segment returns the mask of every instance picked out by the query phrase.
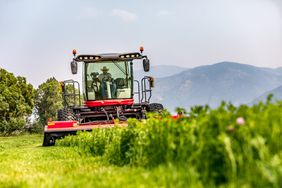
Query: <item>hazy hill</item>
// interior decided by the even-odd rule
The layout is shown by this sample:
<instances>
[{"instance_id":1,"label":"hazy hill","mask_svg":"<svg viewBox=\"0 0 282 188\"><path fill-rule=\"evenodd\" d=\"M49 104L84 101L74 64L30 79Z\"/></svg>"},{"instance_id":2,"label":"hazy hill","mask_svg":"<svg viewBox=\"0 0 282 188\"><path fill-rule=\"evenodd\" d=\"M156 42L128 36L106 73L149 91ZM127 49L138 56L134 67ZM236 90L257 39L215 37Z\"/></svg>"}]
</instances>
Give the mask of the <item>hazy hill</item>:
<instances>
[{"instance_id":1,"label":"hazy hill","mask_svg":"<svg viewBox=\"0 0 282 188\"><path fill-rule=\"evenodd\" d=\"M237 105L243 103L248 103L254 100L258 96L267 91L269 91L281 85L282 81L282 75L277 74L274 70L270 71L272 69L261 68L249 65L230 62L223 62L212 65L202 66L191 69L189 69L174 75L157 79L156 80L152 101L163 103L168 108L173 111L176 106L179 106L187 108L193 105L199 105L208 104L213 107L218 105L222 100L229 101Z\"/></svg>"},{"instance_id":2,"label":"hazy hill","mask_svg":"<svg viewBox=\"0 0 282 188\"><path fill-rule=\"evenodd\" d=\"M273 100L282 100L282 85L272 90L266 92L254 100L253 101L252 103L257 103L259 101L265 101L267 98L269 94L273 94Z\"/></svg>"},{"instance_id":3,"label":"hazy hill","mask_svg":"<svg viewBox=\"0 0 282 188\"><path fill-rule=\"evenodd\" d=\"M275 69L274 69L276 73L280 74L281 76L282 74L282 67L280 67Z\"/></svg>"},{"instance_id":4,"label":"hazy hill","mask_svg":"<svg viewBox=\"0 0 282 188\"><path fill-rule=\"evenodd\" d=\"M278 75L282 75L282 67L277 67L279 68L262 68L262 69L271 73L278 74Z\"/></svg>"},{"instance_id":5,"label":"hazy hill","mask_svg":"<svg viewBox=\"0 0 282 188\"><path fill-rule=\"evenodd\" d=\"M153 76L155 78L159 78L171 76L179 73L183 71L187 70L187 68L179 67L180 66L166 65L157 65L155 66L151 66L150 71L146 73L142 70L144 69L140 69L134 72L135 79L139 80L146 75L147 76Z\"/></svg>"}]
</instances>

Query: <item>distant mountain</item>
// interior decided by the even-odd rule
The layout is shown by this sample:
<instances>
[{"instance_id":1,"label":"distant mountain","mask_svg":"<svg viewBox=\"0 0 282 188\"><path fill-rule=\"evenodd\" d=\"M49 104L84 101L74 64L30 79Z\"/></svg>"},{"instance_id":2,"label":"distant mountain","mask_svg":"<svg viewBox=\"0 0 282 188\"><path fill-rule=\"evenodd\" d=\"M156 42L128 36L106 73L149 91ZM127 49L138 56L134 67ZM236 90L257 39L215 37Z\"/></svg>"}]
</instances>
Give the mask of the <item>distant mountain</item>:
<instances>
[{"instance_id":1,"label":"distant mountain","mask_svg":"<svg viewBox=\"0 0 282 188\"><path fill-rule=\"evenodd\" d=\"M179 73L183 71L188 70L188 68L181 67L177 66L169 65L158 65L156 66L151 66L150 71L146 73L146 72L143 71L143 69L135 71L134 73L135 77L135 79L139 80L146 75L147 76L153 76L155 78L161 78L171 76Z\"/></svg>"},{"instance_id":2,"label":"distant mountain","mask_svg":"<svg viewBox=\"0 0 282 188\"><path fill-rule=\"evenodd\" d=\"M277 67L279 68L262 68L262 69L271 73L278 74L278 75L282 75L282 67Z\"/></svg>"},{"instance_id":3,"label":"distant mountain","mask_svg":"<svg viewBox=\"0 0 282 188\"><path fill-rule=\"evenodd\" d=\"M219 105L222 100L229 101L236 105L253 101L253 99L265 92L273 89L281 85L282 81L282 75L273 72L268 69L242 64L230 62L222 62L212 65L202 66L186 70L171 76L156 79L155 84L152 101L161 103L170 110L173 111L175 107L179 106L181 107L188 108L194 105L201 105L208 104L213 107Z\"/></svg>"},{"instance_id":4,"label":"distant mountain","mask_svg":"<svg viewBox=\"0 0 282 188\"><path fill-rule=\"evenodd\" d=\"M282 67L280 67L275 69L274 69L276 73L280 74L281 76L282 74Z\"/></svg>"},{"instance_id":5,"label":"distant mountain","mask_svg":"<svg viewBox=\"0 0 282 188\"><path fill-rule=\"evenodd\" d=\"M254 100L253 100L252 104L257 103L259 101L266 101L267 97L271 94L273 94L273 100L282 100L282 85L272 90L266 92Z\"/></svg>"}]
</instances>

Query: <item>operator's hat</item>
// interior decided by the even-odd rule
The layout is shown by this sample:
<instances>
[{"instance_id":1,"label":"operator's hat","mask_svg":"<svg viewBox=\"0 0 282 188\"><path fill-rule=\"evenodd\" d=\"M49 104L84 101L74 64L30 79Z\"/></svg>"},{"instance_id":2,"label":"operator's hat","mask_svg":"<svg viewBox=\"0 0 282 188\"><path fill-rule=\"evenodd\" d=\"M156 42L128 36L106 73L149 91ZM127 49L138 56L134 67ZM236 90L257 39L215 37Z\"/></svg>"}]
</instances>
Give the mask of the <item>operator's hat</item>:
<instances>
[{"instance_id":1,"label":"operator's hat","mask_svg":"<svg viewBox=\"0 0 282 188\"><path fill-rule=\"evenodd\" d=\"M103 71L108 71L109 69L105 66L100 70Z\"/></svg>"}]
</instances>

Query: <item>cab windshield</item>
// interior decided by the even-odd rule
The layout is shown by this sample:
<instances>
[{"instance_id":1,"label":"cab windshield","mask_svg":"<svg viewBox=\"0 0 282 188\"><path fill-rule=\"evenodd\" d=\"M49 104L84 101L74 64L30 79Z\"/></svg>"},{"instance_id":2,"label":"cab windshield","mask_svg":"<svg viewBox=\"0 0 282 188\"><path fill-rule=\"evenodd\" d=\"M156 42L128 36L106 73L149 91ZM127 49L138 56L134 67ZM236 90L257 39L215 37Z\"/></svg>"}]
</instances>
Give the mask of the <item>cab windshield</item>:
<instances>
[{"instance_id":1,"label":"cab windshield","mask_svg":"<svg viewBox=\"0 0 282 188\"><path fill-rule=\"evenodd\" d=\"M88 63L85 64L86 86L86 96L88 100L95 100L116 99L125 99L132 98L131 79L132 76L129 65L129 62L123 61L102 61L104 62Z\"/></svg>"}]
</instances>

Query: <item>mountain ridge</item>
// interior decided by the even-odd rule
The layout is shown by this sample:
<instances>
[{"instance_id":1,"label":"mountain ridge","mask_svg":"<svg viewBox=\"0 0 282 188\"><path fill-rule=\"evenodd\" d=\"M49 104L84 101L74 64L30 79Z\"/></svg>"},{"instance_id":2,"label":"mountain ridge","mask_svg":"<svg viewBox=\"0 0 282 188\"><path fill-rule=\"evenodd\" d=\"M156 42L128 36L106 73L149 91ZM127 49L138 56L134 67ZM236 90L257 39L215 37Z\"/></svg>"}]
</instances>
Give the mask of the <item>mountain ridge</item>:
<instances>
[{"instance_id":1,"label":"mountain ridge","mask_svg":"<svg viewBox=\"0 0 282 188\"><path fill-rule=\"evenodd\" d=\"M156 78L152 101L163 103L170 110L174 110L174 108L178 106L186 108L195 105L201 105L208 104L213 107L219 105L222 100L229 101L237 105L244 103L248 103L265 92L273 89L282 84L282 75L275 73L277 69L267 69L250 65L233 62L222 62L214 64L201 66L186 70L170 76L160 78Z\"/></svg>"}]
</instances>

